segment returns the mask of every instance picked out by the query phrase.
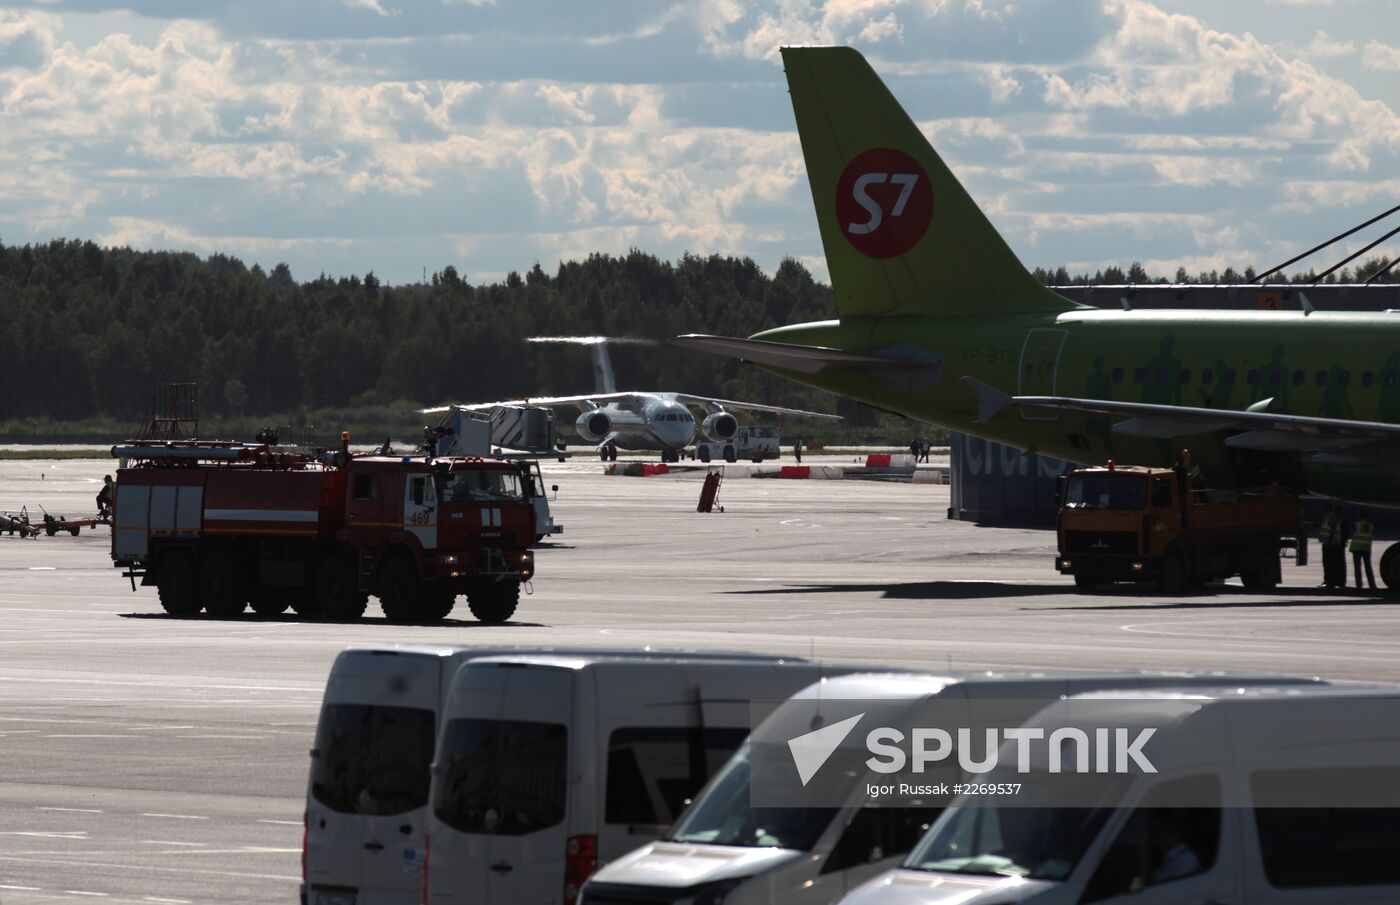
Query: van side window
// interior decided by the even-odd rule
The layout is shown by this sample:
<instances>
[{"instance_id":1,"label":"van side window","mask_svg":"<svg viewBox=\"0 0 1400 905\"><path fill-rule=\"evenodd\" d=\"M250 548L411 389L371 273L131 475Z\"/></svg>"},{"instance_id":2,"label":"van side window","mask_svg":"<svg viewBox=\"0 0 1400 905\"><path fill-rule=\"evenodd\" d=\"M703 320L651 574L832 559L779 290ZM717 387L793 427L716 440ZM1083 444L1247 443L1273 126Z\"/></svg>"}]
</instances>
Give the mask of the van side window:
<instances>
[{"instance_id":1,"label":"van side window","mask_svg":"<svg viewBox=\"0 0 1400 905\"><path fill-rule=\"evenodd\" d=\"M1265 877L1274 889L1400 885L1400 809L1380 807L1333 807L1277 808L1260 807L1253 810ZM1287 789L1306 788L1326 789L1341 786L1352 788L1393 788L1397 777L1396 767L1256 771L1251 777L1251 793L1255 801L1288 799Z\"/></svg>"},{"instance_id":2,"label":"van side window","mask_svg":"<svg viewBox=\"0 0 1400 905\"><path fill-rule=\"evenodd\" d=\"M435 816L459 832L509 836L530 834L559 824L565 817L567 782L567 729L564 725L529 721L477 719L452 719L444 731L440 783L435 784L433 805Z\"/></svg>"},{"instance_id":3,"label":"van side window","mask_svg":"<svg viewBox=\"0 0 1400 905\"><path fill-rule=\"evenodd\" d=\"M376 477L372 474L359 474L354 476L353 497L354 501L371 501L379 498Z\"/></svg>"},{"instance_id":4,"label":"van side window","mask_svg":"<svg viewBox=\"0 0 1400 905\"><path fill-rule=\"evenodd\" d=\"M1146 887L1168 883L1209 871L1217 859L1221 831L1220 782L1214 775L1201 775L1162 782L1150 789L1129 817L1088 883L1081 904L1136 892ZM1174 806L1173 802L1188 801L1213 801L1217 806L1189 808Z\"/></svg>"},{"instance_id":5,"label":"van side window","mask_svg":"<svg viewBox=\"0 0 1400 905\"><path fill-rule=\"evenodd\" d=\"M744 728L620 727L609 735L604 816L605 823L661 828L669 826L714 773L738 750L749 732Z\"/></svg>"},{"instance_id":6,"label":"van side window","mask_svg":"<svg viewBox=\"0 0 1400 905\"><path fill-rule=\"evenodd\" d=\"M920 840L941 812L941 808L923 807L876 807L867 805L856 812L821 869L822 874L840 871L905 854Z\"/></svg>"}]
</instances>

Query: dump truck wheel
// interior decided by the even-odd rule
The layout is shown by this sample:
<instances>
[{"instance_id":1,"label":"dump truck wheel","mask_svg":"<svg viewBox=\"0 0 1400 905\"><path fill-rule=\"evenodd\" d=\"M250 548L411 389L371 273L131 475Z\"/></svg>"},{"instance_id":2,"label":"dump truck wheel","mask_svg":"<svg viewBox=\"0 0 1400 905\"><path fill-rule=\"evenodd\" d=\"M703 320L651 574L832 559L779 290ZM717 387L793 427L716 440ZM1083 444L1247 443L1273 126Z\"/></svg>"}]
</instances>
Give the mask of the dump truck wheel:
<instances>
[{"instance_id":1,"label":"dump truck wheel","mask_svg":"<svg viewBox=\"0 0 1400 905\"><path fill-rule=\"evenodd\" d=\"M478 620L484 623L502 623L510 619L518 605L520 590L520 583L514 581L480 582L467 593L469 609Z\"/></svg>"},{"instance_id":2,"label":"dump truck wheel","mask_svg":"<svg viewBox=\"0 0 1400 905\"><path fill-rule=\"evenodd\" d=\"M199 596L198 583L193 557L185 552L176 552L167 556L161 564L157 580L158 599L166 612L175 615L193 615L199 613L202 607Z\"/></svg>"},{"instance_id":3,"label":"dump truck wheel","mask_svg":"<svg viewBox=\"0 0 1400 905\"><path fill-rule=\"evenodd\" d=\"M412 623L416 620L423 595L422 583L415 564L409 555L396 555L384 565L378 584L380 605L386 619L395 623Z\"/></svg>"},{"instance_id":4,"label":"dump truck wheel","mask_svg":"<svg viewBox=\"0 0 1400 905\"><path fill-rule=\"evenodd\" d=\"M1179 554L1165 556L1162 563L1160 579L1159 579L1162 590L1171 594L1180 593L1186 589L1188 577L1184 561Z\"/></svg>"},{"instance_id":5,"label":"dump truck wheel","mask_svg":"<svg viewBox=\"0 0 1400 905\"><path fill-rule=\"evenodd\" d=\"M200 570L199 582L200 596L206 612L212 616L234 616L242 613L247 605L247 597L240 576L238 565L234 557L226 553L216 553L206 559Z\"/></svg>"}]
</instances>

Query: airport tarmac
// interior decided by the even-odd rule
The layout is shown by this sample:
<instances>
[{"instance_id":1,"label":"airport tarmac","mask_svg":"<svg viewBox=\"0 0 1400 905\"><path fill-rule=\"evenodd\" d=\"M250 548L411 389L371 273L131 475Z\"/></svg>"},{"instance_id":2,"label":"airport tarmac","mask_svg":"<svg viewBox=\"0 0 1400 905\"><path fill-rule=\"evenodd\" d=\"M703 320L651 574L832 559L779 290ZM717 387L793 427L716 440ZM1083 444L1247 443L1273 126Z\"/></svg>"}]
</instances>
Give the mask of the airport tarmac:
<instances>
[{"instance_id":1,"label":"airport tarmac","mask_svg":"<svg viewBox=\"0 0 1400 905\"><path fill-rule=\"evenodd\" d=\"M229 903L296 901L307 758L326 672L336 652L351 643L407 642L599 645L738 649L946 670L1069 668L1216 669L1400 681L1400 607L1387 601L1319 590L1320 566L1284 567L1284 588L1260 596L1233 585L1206 596L1169 598L1125 590L1082 596L1052 569L1054 538L1050 532L977 527L947 520L948 486L856 481L726 480L719 496L724 513L696 514L700 473L648 478L603 477L598 461L544 462L546 478L560 487L554 511L567 530L537 551L538 577L512 623L488 628L465 614L434 627L392 626L375 617L354 625L246 617L222 620L167 617L149 587L134 592L109 564L107 529L27 540L0 537L0 905L58 902ZM106 460L0 461L0 511L27 505L70 516L90 514Z\"/></svg>"}]
</instances>

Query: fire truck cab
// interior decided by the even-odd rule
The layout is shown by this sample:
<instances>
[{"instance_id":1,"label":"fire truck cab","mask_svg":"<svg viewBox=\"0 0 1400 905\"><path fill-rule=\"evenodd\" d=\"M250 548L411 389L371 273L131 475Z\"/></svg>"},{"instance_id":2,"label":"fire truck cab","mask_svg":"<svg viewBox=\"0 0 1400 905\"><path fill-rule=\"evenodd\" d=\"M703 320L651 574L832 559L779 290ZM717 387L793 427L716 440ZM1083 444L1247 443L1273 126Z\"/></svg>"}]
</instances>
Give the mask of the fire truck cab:
<instances>
[{"instance_id":1,"label":"fire truck cab","mask_svg":"<svg viewBox=\"0 0 1400 905\"><path fill-rule=\"evenodd\" d=\"M347 441L340 451L319 457L260 445L188 442L136 443L112 449L135 463L118 474L113 531L112 561L132 579L157 588L162 606L171 614L235 615L248 606L261 615L276 615L290 607L300 614L352 620L364 615L370 594L378 597L385 616L392 622L431 622L443 619L463 593L474 616L487 623L508 620L517 606L521 584L533 576L534 507L527 493L528 477L519 464L487 459L381 455L351 456Z\"/></svg>"}]
</instances>

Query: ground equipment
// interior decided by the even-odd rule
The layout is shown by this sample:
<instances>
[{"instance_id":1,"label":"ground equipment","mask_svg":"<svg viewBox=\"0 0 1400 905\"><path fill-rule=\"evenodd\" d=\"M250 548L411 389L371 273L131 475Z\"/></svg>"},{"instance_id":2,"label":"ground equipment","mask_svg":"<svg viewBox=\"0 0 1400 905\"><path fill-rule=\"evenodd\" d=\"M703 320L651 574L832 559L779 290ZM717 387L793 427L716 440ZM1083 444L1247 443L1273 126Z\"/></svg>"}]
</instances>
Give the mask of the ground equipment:
<instances>
[{"instance_id":1,"label":"ground equipment","mask_svg":"<svg viewBox=\"0 0 1400 905\"><path fill-rule=\"evenodd\" d=\"M719 458L732 463L740 459L749 459L756 463L769 459L779 458L780 452L780 438L778 428L769 426L739 426L732 438L715 441L703 441L696 444L693 457L705 463Z\"/></svg>"},{"instance_id":2,"label":"ground equipment","mask_svg":"<svg viewBox=\"0 0 1400 905\"><path fill-rule=\"evenodd\" d=\"M352 620L364 614L370 594L378 597L386 618L395 622L433 622L446 617L459 594L466 594L471 612L484 623L508 620L515 611L521 586L534 576L533 554L528 549L536 534L534 509L526 491L528 476L519 464L491 459L390 454L351 455L346 433L338 451L319 453L270 445L200 441L136 441L111 450L133 464L118 471L111 556L127 578L157 587L162 605L171 614L236 615L249 605L259 615L276 615L290 607L300 614Z\"/></svg>"},{"instance_id":3,"label":"ground equipment","mask_svg":"<svg viewBox=\"0 0 1400 905\"><path fill-rule=\"evenodd\" d=\"M0 533L17 534L21 537L34 537L38 535L40 527L31 521L27 511L27 507L23 507L20 512L0 512Z\"/></svg>"},{"instance_id":4,"label":"ground equipment","mask_svg":"<svg viewBox=\"0 0 1400 905\"><path fill-rule=\"evenodd\" d=\"M1276 485L1258 492L1205 490L1194 487L1188 468L1115 467L1111 462L1107 467L1079 468L1060 478L1057 571L1074 577L1077 588L1087 592L1108 581L1157 582L1165 591L1178 592L1205 582L1238 575L1247 589L1272 589L1280 580L1280 550L1293 546L1299 566L1306 563L1306 536L1297 495Z\"/></svg>"}]
</instances>

